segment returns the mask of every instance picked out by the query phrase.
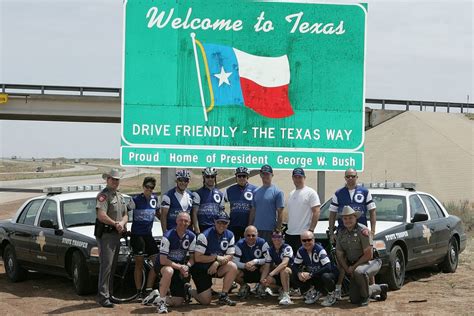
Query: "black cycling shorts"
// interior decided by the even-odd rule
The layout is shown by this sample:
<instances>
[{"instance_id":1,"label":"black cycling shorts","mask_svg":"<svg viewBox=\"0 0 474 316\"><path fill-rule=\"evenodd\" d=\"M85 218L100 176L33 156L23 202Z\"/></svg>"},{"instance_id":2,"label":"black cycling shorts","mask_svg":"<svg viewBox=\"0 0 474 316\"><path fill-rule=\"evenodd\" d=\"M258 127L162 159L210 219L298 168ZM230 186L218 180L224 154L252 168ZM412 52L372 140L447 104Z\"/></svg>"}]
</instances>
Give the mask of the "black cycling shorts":
<instances>
[{"instance_id":1,"label":"black cycling shorts","mask_svg":"<svg viewBox=\"0 0 474 316\"><path fill-rule=\"evenodd\" d=\"M257 266L257 269L254 271L242 270L243 272L243 278L245 283L259 283L261 277L260 266Z\"/></svg>"},{"instance_id":2,"label":"black cycling shorts","mask_svg":"<svg viewBox=\"0 0 474 316\"><path fill-rule=\"evenodd\" d=\"M132 248L134 255L139 256L147 255L150 256L158 254L158 247L156 242L152 235L132 235L130 240L130 244Z\"/></svg>"},{"instance_id":3,"label":"black cycling shorts","mask_svg":"<svg viewBox=\"0 0 474 316\"><path fill-rule=\"evenodd\" d=\"M212 276L207 273L207 269L205 268L199 268L194 266L191 268L191 272L192 278L196 286L197 293L201 293L211 288L212 284L212 279L213 277L217 277L217 273L213 275Z\"/></svg>"}]
</instances>

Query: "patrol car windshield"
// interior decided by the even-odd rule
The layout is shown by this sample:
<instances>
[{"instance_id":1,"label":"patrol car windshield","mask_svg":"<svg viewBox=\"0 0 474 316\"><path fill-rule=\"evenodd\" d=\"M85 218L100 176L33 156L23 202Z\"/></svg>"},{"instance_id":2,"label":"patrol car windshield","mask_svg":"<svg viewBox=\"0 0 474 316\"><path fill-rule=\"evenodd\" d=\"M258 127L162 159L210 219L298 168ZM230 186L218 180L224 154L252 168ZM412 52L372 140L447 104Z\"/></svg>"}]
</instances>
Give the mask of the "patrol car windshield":
<instances>
[{"instance_id":1,"label":"patrol car windshield","mask_svg":"<svg viewBox=\"0 0 474 316\"><path fill-rule=\"evenodd\" d=\"M406 213L406 200L404 196L393 195L379 194L373 194L373 199L376 205L376 215L377 221L385 221L404 222ZM329 207L332 200L328 200L322 205L320 215L320 220L329 220ZM370 218L370 214L368 212L367 217Z\"/></svg>"},{"instance_id":2,"label":"patrol car windshield","mask_svg":"<svg viewBox=\"0 0 474 316\"><path fill-rule=\"evenodd\" d=\"M69 227L91 225L95 225L96 215L96 198L87 198L85 199L80 199L64 201L62 202L62 206L63 220L65 227Z\"/></svg>"}]
</instances>

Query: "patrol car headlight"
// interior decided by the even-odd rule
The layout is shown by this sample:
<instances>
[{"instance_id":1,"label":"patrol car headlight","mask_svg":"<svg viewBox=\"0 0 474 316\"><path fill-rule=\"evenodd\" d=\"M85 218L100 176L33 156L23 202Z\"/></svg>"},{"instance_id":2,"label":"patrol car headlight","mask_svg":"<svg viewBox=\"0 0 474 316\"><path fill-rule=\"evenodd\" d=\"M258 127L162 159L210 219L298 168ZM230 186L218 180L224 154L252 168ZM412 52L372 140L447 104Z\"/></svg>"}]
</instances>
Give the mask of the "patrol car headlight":
<instances>
[{"instance_id":1,"label":"patrol car headlight","mask_svg":"<svg viewBox=\"0 0 474 316\"><path fill-rule=\"evenodd\" d=\"M90 251L90 257L99 257L99 248L97 247L92 247Z\"/></svg>"},{"instance_id":2,"label":"patrol car headlight","mask_svg":"<svg viewBox=\"0 0 474 316\"><path fill-rule=\"evenodd\" d=\"M384 241L382 240L375 240L374 243L374 248L378 250L378 251L382 250L386 250L386 246Z\"/></svg>"}]
</instances>

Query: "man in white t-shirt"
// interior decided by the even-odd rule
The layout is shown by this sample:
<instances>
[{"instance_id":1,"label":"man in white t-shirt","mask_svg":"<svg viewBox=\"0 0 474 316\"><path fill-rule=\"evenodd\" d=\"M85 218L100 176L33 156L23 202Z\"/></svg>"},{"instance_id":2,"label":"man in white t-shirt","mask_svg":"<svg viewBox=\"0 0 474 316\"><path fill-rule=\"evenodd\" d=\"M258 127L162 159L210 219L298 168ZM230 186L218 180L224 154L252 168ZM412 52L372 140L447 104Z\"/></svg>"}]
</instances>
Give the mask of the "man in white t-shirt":
<instances>
[{"instance_id":1,"label":"man in white t-shirt","mask_svg":"<svg viewBox=\"0 0 474 316\"><path fill-rule=\"evenodd\" d=\"M303 168L295 168L292 173L292 178L295 188L290 194L287 202L288 214L288 228L285 235L285 242L290 245L295 254L301 246L300 235L307 230L313 232L319 219L320 211L320 200L317 192L313 189L305 185L305 181L306 177Z\"/></svg>"}]
</instances>

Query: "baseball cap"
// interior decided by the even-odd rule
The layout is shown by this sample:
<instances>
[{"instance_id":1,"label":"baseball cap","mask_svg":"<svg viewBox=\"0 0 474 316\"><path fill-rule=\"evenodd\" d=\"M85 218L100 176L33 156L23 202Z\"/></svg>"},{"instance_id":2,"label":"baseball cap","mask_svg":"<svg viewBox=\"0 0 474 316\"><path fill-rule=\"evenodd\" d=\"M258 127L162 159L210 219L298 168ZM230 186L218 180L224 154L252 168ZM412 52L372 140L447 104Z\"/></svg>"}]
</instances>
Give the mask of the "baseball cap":
<instances>
[{"instance_id":1,"label":"baseball cap","mask_svg":"<svg viewBox=\"0 0 474 316\"><path fill-rule=\"evenodd\" d=\"M271 166L269 165L263 165L260 170L261 173L269 173L273 174L273 170Z\"/></svg>"},{"instance_id":2,"label":"baseball cap","mask_svg":"<svg viewBox=\"0 0 474 316\"><path fill-rule=\"evenodd\" d=\"M225 212L221 212L215 217L215 221L224 221L229 222L230 220L229 215Z\"/></svg>"},{"instance_id":3,"label":"baseball cap","mask_svg":"<svg viewBox=\"0 0 474 316\"><path fill-rule=\"evenodd\" d=\"M292 173L293 176L297 175L299 176L303 176L304 178L305 174L305 173L303 169L298 167L299 168L295 168Z\"/></svg>"}]
</instances>

